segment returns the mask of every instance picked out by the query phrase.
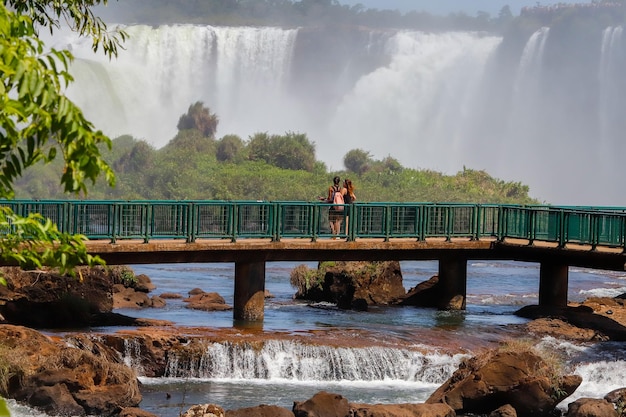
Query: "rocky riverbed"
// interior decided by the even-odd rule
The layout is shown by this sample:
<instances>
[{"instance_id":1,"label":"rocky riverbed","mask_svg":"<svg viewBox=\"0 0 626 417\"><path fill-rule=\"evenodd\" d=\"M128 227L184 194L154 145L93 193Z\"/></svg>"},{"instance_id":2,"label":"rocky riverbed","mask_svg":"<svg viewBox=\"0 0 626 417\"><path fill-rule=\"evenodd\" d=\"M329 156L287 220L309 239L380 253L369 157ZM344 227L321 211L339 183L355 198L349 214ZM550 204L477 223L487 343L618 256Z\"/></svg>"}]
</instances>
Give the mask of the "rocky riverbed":
<instances>
[{"instance_id":1,"label":"rocky riverbed","mask_svg":"<svg viewBox=\"0 0 626 417\"><path fill-rule=\"evenodd\" d=\"M361 346L373 343L385 343L392 347L395 340L373 341L364 334L343 337L331 332L277 333L199 327L180 329L170 323L130 318L112 313L114 306L159 307L170 297L183 297L192 309L229 309L219 295L197 289L191 294L163 294L159 297L149 295L154 288L148 277L132 277L124 267L80 270L79 279L58 276L48 271L25 272L6 269L2 271L8 282L7 288L0 288L0 310L5 322L0 328L3 351L0 355L7 376L0 387L4 396L17 399L52 414L77 415L147 415L145 411L137 408L141 400L135 373L119 359L129 338L139 345L143 371L148 376L163 376L169 355L191 356L208 340L259 345L271 339L299 340L303 342L339 346ZM422 404L399 404L393 405L355 404L337 394L322 392L306 401L295 401L292 409L264 405L238 410L224 410L218 405L203 405L190 411L190 415L261 416L404 416L485 414L534 416L552 414L556 404L576 389L580 382L575 375L559 375L529 346L492 348L464 362L456 373ZM539 338L548 335L579 342L598 342L610 340L624 340L626 333L626 309L621 297L611 298L592 298L564 309L540 309L535 306L522 309L519 314L535 319L510 333ZM626 402L622 391L607 393L607 399L579 399L570 405L568 416L618 415ZM95 324L133 325L137 329L105 335L83 334L73 331L71 336L60 338L45 336L34 329L44 327L78 328ZM386 268L397 280L396 269ZM363 299L372 300L374 296L362 295ZM379 282L371 288L385 287Z\"/></svg>"}]
</instances>

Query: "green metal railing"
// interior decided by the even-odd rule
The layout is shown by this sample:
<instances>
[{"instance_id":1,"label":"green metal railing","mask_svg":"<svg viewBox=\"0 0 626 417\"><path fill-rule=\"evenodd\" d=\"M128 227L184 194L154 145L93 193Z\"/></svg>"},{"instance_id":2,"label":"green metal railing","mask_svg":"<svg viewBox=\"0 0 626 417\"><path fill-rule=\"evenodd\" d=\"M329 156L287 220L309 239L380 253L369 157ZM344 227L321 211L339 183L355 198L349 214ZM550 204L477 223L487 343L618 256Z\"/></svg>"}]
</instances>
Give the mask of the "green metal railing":
<instances>
[{"instance_id":1,"label":"green metal railing","mask_svg":"<svg viewBox=\"0 0 626 417\"><path fill-rule=\"evenodd\" d=\"M191 242L201 239L229 239L264 238L276 241L286 238L302 238L314 240L332 237L328 216L330 204L315 202L289 201L272 202L264 201L121 201L1 200L0 207L9 207L14 213L25 216L31 213L39 213L55 222L61 231L82 234L93 240L106 239L112 242L121 239L141 239L146 242L155 239L184 239ZM343 239L376 238L387 240L401 238L424 240L428 238L467 238L475 240L483 238L499 239L514 238L526 239L531 244L536 240L554 242L563 247L568 243L626 248L626 208L606 207L470 204L448 203L411 203L377 202L345 205L341 230L338 236Z\"/></svg>"}]
</instances>

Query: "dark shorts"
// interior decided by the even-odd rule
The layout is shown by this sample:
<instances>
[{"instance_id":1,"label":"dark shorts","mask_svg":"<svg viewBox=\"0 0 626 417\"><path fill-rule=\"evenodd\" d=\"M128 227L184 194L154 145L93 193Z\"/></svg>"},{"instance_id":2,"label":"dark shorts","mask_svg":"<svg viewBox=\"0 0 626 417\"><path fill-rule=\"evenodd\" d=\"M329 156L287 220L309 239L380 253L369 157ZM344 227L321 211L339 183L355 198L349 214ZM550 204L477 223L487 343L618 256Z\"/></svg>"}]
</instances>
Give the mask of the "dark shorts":
<instances>
[{"instance_id":1,"label":"dark shorts","mask_svg":"<svg viewBox=\"0 0 626 417\"><path fill-rule=\"evenodd\" d=\"M336 210L331 207L329 210L329 220L331 221L335 221L343 219L345 211L343 210Z\"/></svg>"}]
</instances>

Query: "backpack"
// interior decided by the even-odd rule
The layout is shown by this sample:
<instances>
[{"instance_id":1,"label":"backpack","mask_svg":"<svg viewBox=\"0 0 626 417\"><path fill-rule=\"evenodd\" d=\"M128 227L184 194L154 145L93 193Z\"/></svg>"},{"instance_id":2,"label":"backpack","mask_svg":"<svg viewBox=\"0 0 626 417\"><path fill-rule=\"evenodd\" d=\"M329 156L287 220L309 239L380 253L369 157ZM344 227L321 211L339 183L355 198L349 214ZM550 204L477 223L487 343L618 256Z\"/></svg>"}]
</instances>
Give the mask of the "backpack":
<instances>
[{"instance_id":1,"label":"backpack","mask_svg":"<svg viewBox=\"0 0 626 417\"><path fill-rule=\"evenodd\" d=\"M344 205L343 207L344 202L343 193L342 195L341 190L335 190L333 194L333 204L339 204L332 207L335 211L340 211L344 210Z\"/></svg>"}]
</instances>

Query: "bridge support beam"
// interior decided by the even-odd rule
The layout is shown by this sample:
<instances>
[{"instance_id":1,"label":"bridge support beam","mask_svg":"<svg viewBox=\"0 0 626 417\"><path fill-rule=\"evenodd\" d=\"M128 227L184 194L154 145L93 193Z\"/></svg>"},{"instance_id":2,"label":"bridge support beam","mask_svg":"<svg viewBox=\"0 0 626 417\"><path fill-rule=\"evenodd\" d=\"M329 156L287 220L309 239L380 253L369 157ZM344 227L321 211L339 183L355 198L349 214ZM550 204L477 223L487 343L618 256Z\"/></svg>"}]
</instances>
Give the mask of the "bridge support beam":
<instances>
[{"instance_id":1,"label":"bridge support beam","mask_svg":"<svg viewBox=\"0 0 626 417\"><path fill-rule=\"evenodd\" d=\"M265 280L265 262L235 262L235 269L234 298L234 320L245 322L262 322L264 318Z\"/></svg>"},{"instance_id":2,"label":"bridge support beam","mask_svg":"<svg viewBox=\"0 0 626 417\"><path fill-rule=\"evenodd\" d=\"M440 297L438 301L438 307L442 309L451 310L464 310L466 306L467 262L465 258L458 258L444 258L439 260L439 271L438 275L439 279L438 285Z\"/></svg>"},{"instance_id":3,"label":"bridge support beam","mask_svg":"<svg viewBox=\"0 0 626 417\"><path fill-rule=\"evenodd\" d=\"M540 277L538 302L540 306L563 307L567 307L568 297L568 265L564 264L544 261L540 265Z\"/></svg>"}]
</instances>

